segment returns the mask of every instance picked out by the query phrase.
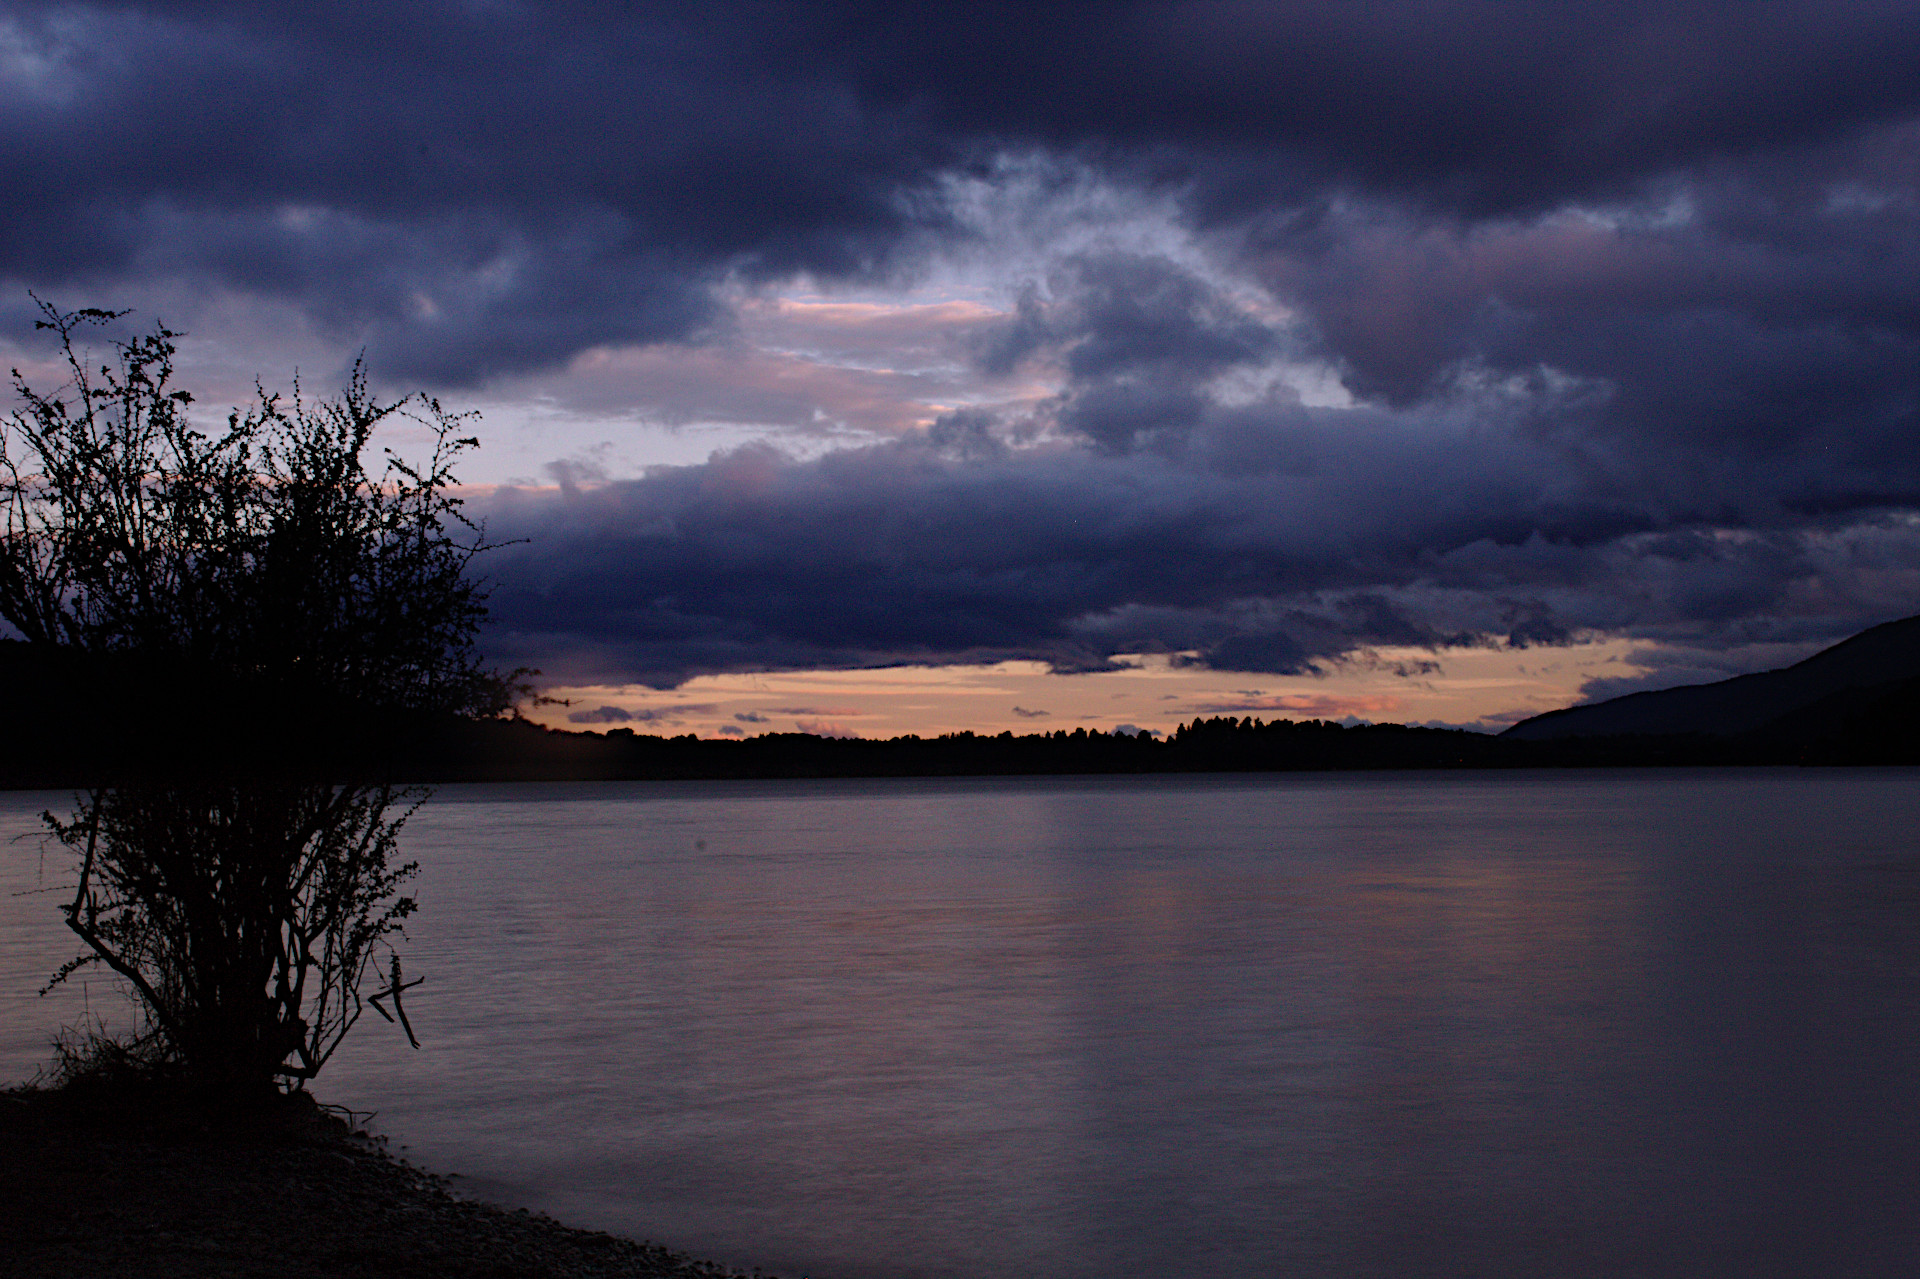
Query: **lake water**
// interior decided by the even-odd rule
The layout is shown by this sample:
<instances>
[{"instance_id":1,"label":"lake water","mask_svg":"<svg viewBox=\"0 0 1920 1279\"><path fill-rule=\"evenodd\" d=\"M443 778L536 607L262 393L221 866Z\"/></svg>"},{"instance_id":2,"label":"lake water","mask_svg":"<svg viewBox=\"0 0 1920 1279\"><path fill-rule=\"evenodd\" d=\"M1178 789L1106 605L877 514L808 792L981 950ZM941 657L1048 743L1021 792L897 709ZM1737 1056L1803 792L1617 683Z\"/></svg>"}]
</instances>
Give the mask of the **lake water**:
<instances>
[{"instance_id":1,"label":"lake water","mask_svg":"<svg viewBox=\"0 0 1920 1279\"><path fill-rule=\"evenodd\" d=\"M1920 771L1773 771L561 785L447 788L414 819L407 851L423 864L407 968L427 981L407 997L422 1049L370 1016L320 1081L321 1098L380 1113L374 1125L425 1166L462 1173L472 1192L744 1265L825 1279L1179 1276L1915 1275L1920 1258ZM38 1001L31 992L71 949L48 893L0 899L0 1079L25 1076L60 1020L120 1011L102 981ZM9 893L65 882L65 863L31 839L0 847ZM0 834L20 833L54 796L0 795Z\"/></svg>"}]
</instances>

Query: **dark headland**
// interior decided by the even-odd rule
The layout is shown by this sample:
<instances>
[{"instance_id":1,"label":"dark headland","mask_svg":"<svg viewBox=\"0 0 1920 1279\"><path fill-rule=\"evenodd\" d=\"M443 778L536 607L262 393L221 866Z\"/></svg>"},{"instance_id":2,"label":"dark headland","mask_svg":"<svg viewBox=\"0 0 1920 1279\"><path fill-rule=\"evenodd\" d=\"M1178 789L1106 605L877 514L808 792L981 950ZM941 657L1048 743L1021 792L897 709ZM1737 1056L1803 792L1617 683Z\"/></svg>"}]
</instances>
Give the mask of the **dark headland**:
<instances>
[{"instance_id":1,"label":"dark headland","mask_svg":"<svg viewBox=\"0 0 1920 1279\"><path fill-rule=\"evenodd\" d=\"M13 730L0 739L0 788L59 787L188 767L247 767L286 757L320 758L345 773L375 772L416 782L855 777L1718 765L1877 765L1920 763L1920 616L1877 626L1787 668L1703 685L1640 693L1536 716L1498 735L1428 727L1224 717L1194 720L1162 739L1079 729L1049 733L848 739L779 732L740 740L555 730L520 719L479 721L338 712L338 707L308 707L275 690L222 688L177 672L79 661L65 653L0 641L0 677L14 692Z\"/></svg>"}]
</instances>

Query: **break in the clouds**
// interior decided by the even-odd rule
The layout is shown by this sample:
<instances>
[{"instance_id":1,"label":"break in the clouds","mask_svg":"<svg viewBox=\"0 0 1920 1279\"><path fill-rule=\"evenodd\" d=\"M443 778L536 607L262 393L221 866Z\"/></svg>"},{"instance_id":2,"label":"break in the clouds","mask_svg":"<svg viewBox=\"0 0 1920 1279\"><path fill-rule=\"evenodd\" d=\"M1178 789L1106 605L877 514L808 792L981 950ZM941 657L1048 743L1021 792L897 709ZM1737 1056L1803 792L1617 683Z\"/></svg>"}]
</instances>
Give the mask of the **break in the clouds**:
<instances>
[{"instance_id":1,"label":"break in the clouds","mask_svg":"<svg viewBox=\"0 0 1920 1279\"><path fill-rule=\"evenodd\" d=\"M1910 4L1069 4L1024 6L317 4L11 5L0 18L0 148L14 181L0 216L1 319L29 363L25 294L159 311L230 365L283 357L256 317L282 316L331 372L364 348L377 377L483 403L513 464L476 508L511 546L490 556L499 655L575 678L671 685L705 671L1040 658L1063 670L1101 670L1129 653L1277 674L1366 661L1371 650L1544 645L1603 635L1646 640L1645 679L1732 668L1920 609L1920 15ZM712 458L642 445L720 431Z\"/></svg>"}]
</instances>

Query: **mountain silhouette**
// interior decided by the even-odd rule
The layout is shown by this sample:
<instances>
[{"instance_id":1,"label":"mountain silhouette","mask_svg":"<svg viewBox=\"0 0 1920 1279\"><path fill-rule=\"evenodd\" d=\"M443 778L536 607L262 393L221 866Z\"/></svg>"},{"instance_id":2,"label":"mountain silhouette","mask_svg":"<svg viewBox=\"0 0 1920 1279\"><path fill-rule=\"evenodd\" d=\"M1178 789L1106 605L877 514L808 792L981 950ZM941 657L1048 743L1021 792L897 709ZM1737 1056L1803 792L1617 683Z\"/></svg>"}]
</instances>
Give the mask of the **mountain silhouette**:
<instances>
[{"instance_id":1,"label":"mountain silhouette","mask_svg":"<svg viewBox=\"0 0 1920 1279\"><path fill-rule=\"evenodd\" d=\"M1830 737L1844 725L1857 732L1863 719L1884 718L1884 713L1912 702L1914 681L1920 678L1920 615L1875 626L1789 667L1706 684L1635 693L1602 702L1554 711L1518 723L1501 735L1506 739L1540 742L1574 738L1702 734L1718 737L1783 737L1789 728L1801 740Z\"/></svg>"}]
</instances>

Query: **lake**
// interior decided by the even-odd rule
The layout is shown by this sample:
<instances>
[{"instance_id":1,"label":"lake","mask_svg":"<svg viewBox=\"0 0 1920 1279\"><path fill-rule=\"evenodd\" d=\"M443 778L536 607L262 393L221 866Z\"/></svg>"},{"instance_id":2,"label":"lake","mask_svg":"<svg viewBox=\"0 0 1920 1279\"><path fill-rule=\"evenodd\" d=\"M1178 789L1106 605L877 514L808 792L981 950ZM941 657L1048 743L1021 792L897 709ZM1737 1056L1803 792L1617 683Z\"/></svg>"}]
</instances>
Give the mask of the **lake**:
<instances>
[{"instance_id":1,"label":"lake","mask_svg":"<svg viewBox=\"0 0 1920 1279\"><path fill-rule=\"evenodd\" d=\"M427 980L407 997L422 1048L370 1015L319 1081L321 1099L379 1113L373 1125L424 1166L462 1174L468 1192L747 1266L824 1279L1117 1279L1122 1276L1914 1275L1920 1259L1920 771L1761 770L448 786L412 820L406 848L422 865L406 970ZM102 977L40 1000L32 992L72 949L55 910L68 865L31 838L0 846L0 1079L24 1078L61 1020L126 1014ZM0 836L29 832L53 795L0 794Z\"/></svg>"}]
</instances>

